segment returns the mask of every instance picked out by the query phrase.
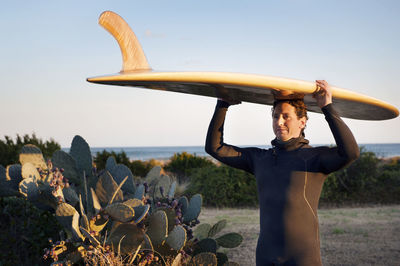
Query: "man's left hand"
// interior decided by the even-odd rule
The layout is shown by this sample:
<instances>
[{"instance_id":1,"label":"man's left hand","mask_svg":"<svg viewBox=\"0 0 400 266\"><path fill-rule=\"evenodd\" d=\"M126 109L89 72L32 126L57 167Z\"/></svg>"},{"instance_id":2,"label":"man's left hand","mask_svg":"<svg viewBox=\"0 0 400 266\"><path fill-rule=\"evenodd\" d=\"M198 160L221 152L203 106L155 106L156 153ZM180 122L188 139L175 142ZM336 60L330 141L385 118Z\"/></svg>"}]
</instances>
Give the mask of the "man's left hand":
<instances>
[{"instance_id":1,"label":"man's left hand","mask_svg":"<svg viewBox=\"0 0 400 266\"><path fill-rule=\"evenodd\" d=\"M324 80L316 80L316 90L313 94L313 98L315 98L318 106L321 108L331 103L332 103L332 90L329 84Z\"/></svg>"}]
</instances>

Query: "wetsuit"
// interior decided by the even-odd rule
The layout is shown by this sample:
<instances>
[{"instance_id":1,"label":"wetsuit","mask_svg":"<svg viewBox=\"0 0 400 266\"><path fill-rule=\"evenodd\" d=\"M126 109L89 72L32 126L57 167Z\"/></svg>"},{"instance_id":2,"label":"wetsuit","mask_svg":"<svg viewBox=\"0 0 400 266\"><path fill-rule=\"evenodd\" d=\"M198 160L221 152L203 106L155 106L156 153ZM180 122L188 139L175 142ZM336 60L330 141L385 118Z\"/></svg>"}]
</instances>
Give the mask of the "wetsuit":
<instances>
[{"instance_id":1,"label":"wetsuit","mask_svg":"<svg viewBox=\"0 0 400 266\"><path fill-rule=\"evenodd\" d=\"M260 232L256 252L256 262L258 266L273 265L321 265L320 247L318 225L317 207L323 183L328 174L349 164L359 156L359 148L351 132L330 104L322 108L323 112L335 139L337 147L311 147L302 136L285 141L272 140L272 148L268 149L252 148L241 148L223 143L223 129L225 117L229 104L223 101L218 101L215 111L208 130L205 151L218 160L230 166L244 170L255 175L258 190L260 213Z\"/></svg>"}]
</instances>

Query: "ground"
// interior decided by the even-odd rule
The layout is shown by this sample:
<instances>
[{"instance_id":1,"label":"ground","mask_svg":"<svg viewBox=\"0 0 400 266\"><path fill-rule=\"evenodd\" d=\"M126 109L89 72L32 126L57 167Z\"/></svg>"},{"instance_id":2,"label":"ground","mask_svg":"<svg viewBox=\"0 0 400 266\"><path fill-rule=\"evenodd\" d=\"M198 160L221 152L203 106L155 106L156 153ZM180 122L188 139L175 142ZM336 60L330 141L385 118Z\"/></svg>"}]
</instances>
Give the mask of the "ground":
<instances>
[{"instance_id":1,"label":"ground","mask_svg":"<svg viewBox=\"0 0 400 266\"><path fill-rule=\"evenodd\" d=\"M321 253L323 265L400 265L400 205L392 205L390 206L374 206L351 208L339 208L319 209L318 214L320 225ZM238 248L232 249L226 249L229 260L237 262L242 266L249 265L255 265L255 251L259 229L259 209L221 209L203 208L199 218L201 223L208 223L212 224L222 219L226 219L229 223L222 233L235 232L242 234L244 239L242 243Z\"/></svg>"}]
</instances>

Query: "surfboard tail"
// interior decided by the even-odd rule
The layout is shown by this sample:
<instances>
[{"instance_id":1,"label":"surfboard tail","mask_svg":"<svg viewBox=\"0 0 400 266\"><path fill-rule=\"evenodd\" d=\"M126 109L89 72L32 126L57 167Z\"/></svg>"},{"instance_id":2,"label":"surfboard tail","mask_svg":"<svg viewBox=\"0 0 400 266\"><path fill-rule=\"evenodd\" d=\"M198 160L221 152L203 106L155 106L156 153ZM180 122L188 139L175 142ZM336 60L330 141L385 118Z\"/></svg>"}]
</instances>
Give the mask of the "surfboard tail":
<instances>
[{"instance_id":1,"label":"surfboard tail","mask_svg":"<svg viewBox=\"0 0 400 266\"><path fill-rule=\"evenodd\" d=\"M130 27L125 21L124 19L117 14L111 11L105 11L100 15L99 20L99 24L111 34L115 38L119 45L122 54L123 64L121 72L135 71L142 70L151 70L144 53L142 48L136 36Z\"/></svg>"}]
</instances>

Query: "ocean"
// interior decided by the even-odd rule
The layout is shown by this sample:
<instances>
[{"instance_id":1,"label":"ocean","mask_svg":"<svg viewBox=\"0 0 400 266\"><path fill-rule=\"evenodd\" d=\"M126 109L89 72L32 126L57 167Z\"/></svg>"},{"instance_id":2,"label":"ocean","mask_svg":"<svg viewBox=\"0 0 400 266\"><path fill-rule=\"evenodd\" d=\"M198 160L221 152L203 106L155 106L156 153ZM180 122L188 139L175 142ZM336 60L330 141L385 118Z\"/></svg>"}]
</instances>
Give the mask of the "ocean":
<instances>
[{"instance_id":1,"label":"ocean","mask_svg":"<svg viewBox=\"0 0 400 266\"><path fill-rule=\"evenodd\" d=\"M169 146L171 147L164 146L156 147L97 147L91 148L92 155L96 155L96 153L105 150L110 152L113 151L117 153L124 151L131 160L142 160L144 161L152 159L163 160L169 159L171 157L176 153L180 153L185 152L195 155L200 156L210 156L204 152L204 146ZM383 158L400 156L400 143L390 143L386 144L359 144L366 151L374 152L378 158ZM253 147L269 148L272 146L266 145L253 145ZM323 146L321 145L312 145L315 146ZM245 145L240 147L246 147ZM64 149L67 151L69 149Z\"/></svg>"}]
</instances>

